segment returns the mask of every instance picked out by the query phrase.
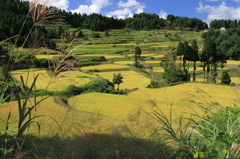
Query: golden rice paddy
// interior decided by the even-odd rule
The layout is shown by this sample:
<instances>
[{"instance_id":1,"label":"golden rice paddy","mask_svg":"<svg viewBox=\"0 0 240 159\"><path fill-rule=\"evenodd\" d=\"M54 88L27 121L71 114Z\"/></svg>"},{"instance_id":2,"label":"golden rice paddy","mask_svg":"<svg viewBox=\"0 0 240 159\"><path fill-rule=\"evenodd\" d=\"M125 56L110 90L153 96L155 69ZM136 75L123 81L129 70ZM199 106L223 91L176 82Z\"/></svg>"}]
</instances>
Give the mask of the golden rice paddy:
<instances>
[{"instance_id":1,"label":"golden rice paddy","mask_svg":"<svg viewBox=\"0 0 240 159\"><path fill-rule=\"evenodd\" d=\"M84 55L76 55L80 57L91 56L103 56L107 59L112 58L124 58L124 56L117 55L113 55L101 54L88 54Z\"/></svg>"},{"instance_id":2,"label":"golden rice paddy","mask_svg":"<svg viewBox=\"0 0 240 159\"><path fill-rule=\"evenodd\" d=\"M165 56L163 55L154 55L153 57L157 58L161 58Z\"/></svg>"},{"instance_id":3,"label":"golden rice paddy","mask_svg":"<svg viewBox=\"0 0 240 159\"><path fill-rule=\"evenodd\" d=\"M80 86L89 82L90 82L90 79L88 78L80 78L83 76L93 77L94 76L81 72L77 71L73 71L63 72L59 74L59 75L55 77L51 77L47 74L46 70L42 69L22 69L24 70L20 70L12 71L11 74L15 79L20 80L20 75L23 76L24 81L25 81L27 86L30 86L34 80L34 79L38 73L39 75L39 76L36 82L37 89L45 89L54 91L58 91L65 90L69 85L73 85Z\"/></svg>"},{"instance_id":4,"label":"golden rice paddy","mask_svg":"<svg viewBox=\"0 0 240 159\"><path fill-rule=\"evenodd\" d=\"M155 56L157 54L141 54L141 56ZM135 56L135 54L125 54L129 57Z\"/></svg>"},{"instance_id":5,"label":"golden rice paddy","mask_svg":"<svg viewBox=\"0 0 240 159\"><path fill-rule=\"evenodd\" d=\"M60 55L35 55L36 58L42 58L53 59L51 58L62 56Z\"/></svg>"},{"instance_id":6,"label":"golden rice paddy","mask_svg":"<svg viewBox=\"0 0 240 159\"><path fill-rule=\"evenodd\" d=\"M134 61L117 61L113 63L125 65L130 64L132 65L133 63L134 65Z\"/></svg>"},{"instance_id":7,"label":"golden rice paddy","mask_svg":"<svg viewBox=\"0 0 240 159\"><path fill-rule=\"evenodd\" d=\"M157 46L150 46L151 48L154 47L168 47L170 46L159 45Z\"/></svg>"},{"instance_id":8,"label":"golden rice paddy","mask_svg":"<svg viewBox=\"0 0 240 159\"><path fill-rule=\"evenodd\" d=\"M81 67L81 70L84 71L97 70L102 71L107 70L109 71L119 69L119 70L124 69L130 69L130 68L129 66L114 64L103 64L101 65L93 66L89 66Z\"/></svg>"},{"instance_id":9,"label":"golden rice paddy","mask_svg":"<svg viewBox=\"0 0 240 159\"><path fill-rule=\"evenodd\" d=\"M240 84L240 78L238 77L231 77L231 83Z\"/></svg>"},{"instance_id":10,"label":"golden rice paddy","mask_svg":"<svg viewBox=\"0 0 240 159\"><path fill-rule=\"evenodd\" d=\"M114 71L110 72L104 72L94 73L98 75L99 75L104 78L110 80L111 82L113 78L113 74L116 74L121 73L123 76L123 83L120 84L120 89L126 89L130 90L134 88L138 88L140 89L145 88L149 83L150 85L151 80L148 78L144 77L138 73L137 73L133 71Z\"/></svg>"},{"instance_id":11,"label":"golden rice paddy","mask_svg":"<svg viewBox=\"0 0 240 159\"><path fill-rule=\"evenodd\" d=\"M153 67L153 72L158 72L163 73L164 72L164 68L160 67Z\"/></svg>"},{"instance_id":12,"label":"golden rice paddy","mask_svg":"<svg viewBox=\"0 0 240 159\"><path fill-rule=\"evenodd\" d=\"M206 84L187 83L180 85L165 88L151 89L144 88L133 92L127 95L117 95L98 93L91 93L77 96L73 97L69 100L69 104L76 109L80 110L93 112L98 113L112 117L127 118L128 114L140 108L142 112L146 112L151 113L153 108L155 110L155 103L164 113L169 114L170 109L172 108L174 112L173 116L175 119L179 117L182 112L192 113L199 110L194 102L194 101L200 103L204 106L208 104L209 105L216 106L219 108L222 106L229 106L230 102L235 102L237 89L235 87ZM227 96L225 92L228 92Z\"/></svg>"},{"instance_id":13,"label":"golden rice paddy","mask_svg":"<svg viewBox=\"0 0 240 159\"><path fill-rule=\"evenodd\" d=\"M156 64L154 63L160 64L161 61L159 60L155 61L145 61L146 63L153 64L153 63Z\"/></svg>"},{"instance_id":14,"label":"golden rice paddy","mask_svg":"<svg viewBox=\"0 0 240 159\"><path fill-rule=\"evenodd\" d=\"M227 59L227 64L234 65L240 65L240 61L228 60Z\"/></svg>"}]
</instances>

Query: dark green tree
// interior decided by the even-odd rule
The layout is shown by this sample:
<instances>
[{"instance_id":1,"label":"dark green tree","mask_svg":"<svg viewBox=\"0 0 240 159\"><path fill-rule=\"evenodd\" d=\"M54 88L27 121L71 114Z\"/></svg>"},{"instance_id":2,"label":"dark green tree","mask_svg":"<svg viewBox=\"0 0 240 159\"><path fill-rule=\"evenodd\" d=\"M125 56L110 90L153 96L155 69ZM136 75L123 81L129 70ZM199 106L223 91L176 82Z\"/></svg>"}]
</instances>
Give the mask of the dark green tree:
<instances>
[{"instance_id":1,"label":"dark green tree","mask_svg":"<svg viewBox=\"0 0 240 159\"><path fill-rule=\"evenodd\" d=\"M109 32L107 31L105 31L104 34L105 37L108 37L109 36Z\"/></svg>"},{"instance_id":2,"label":"dark green tree","mask_svg":"<svg viewBox=\"0 0 240 159\"><path fill-rule=\"evenodd\" d=\"M196 79L195 70L196 72L196 62L199 61L198 48L197 42L195 38L192 43L192 47L191 45L192 50L190 55L189 58L190 61L193 61L193 65L194 63L193 68L193 81L197 80Z\"/></svg>"},{"instance_id":3,"label":"dark green tree","mask_svg":"<svg viewBox=\"0 0 240 159\"><path fill-rule=\"evenodd\" d=\"M190 80L190 76L187 70L183 70L179 67L176 64L174 58L175 60L174 54L176 53L172 52L167 54L166 54L162 60L161 61L160 66L164 68L163 79L165 79L167 83L174 83L182 81L188 81Z\"/></svg>"},{"instance_id":4,"label":"dark green tree","mask_svg":"<svg viewBox=\"0 0 240 159\"><path fill-rule=\"evenodd\" d=\"M82 31L80 30L79 29L77 36L79 38L84 38L84 35Z\"/></svg>"},{"instance_id":5,"label":"dark green tree","mask_svg":"<svg viewBox=\"0 0 240 159\"><path fill-rule=\"evenodd\" d=\"M135 65L138 69L139 67L139 62L141 55L141 50L139 46L136 46L135 49Z\"/></svg>"},{"instance_id":6,"label":"dark green tree","mask_svg":"<svg viewBox=\"0 0 240 159\"><path fill-rule=\"evenodd\" d=\"M181 58L184 54L184 47L181 41L179 41L178 46L176 52L178 57L179 55L180 59L181 59Z\"/></svg>"},{"instance_id":7,"label":"dark green tree","mask_svg":"<svg viewBox=\"0 0 240 159\"><path fill-rule=\"evenodd\" d=\"M216 44L213 38L212 39L212 34L214 34L214 32L212 31L208 33L206 38L204 44L201 56L201 60L207 68L207 82L211 82L216 83L216 78L217 74L216 69L216 65L218 61L217 53ZM212 65L214 65L214 71L212 71L211 66ZM209 74L211 70L211 76L210 78ZM205 72L205 68L204 66L204 70Z\"/></svg>"},{"instance_id":8,"label":"dark green tree","mask_svg":"<svg viewBox=\"0 0 240 159\"><path fill-rule=\"evenodd\" d=\"M50 40L49 47L51 49L56 50L56 46L57 46L55 41L54 40Z\"/></svg>"},{"instance_id":9,"label":"dark green tree","mask_svg":"<svg viewBox=\"0 0 240 159\"><path fill-rule=\"evenodd\" d=\"M118 85L117 90L118 94L119 93L119 89L120 85L123 81L122 82L123 76L122 77L121 73L117 73L119 74L113 74L113 84L117 84Z\"/></svg>"},{"instance_id":10,"label":"dark green tree","mask_svg":"<svg viewBox=\"0 0 240 159\"><path fill-rule=\"evenodd\" d=\"M186 66L186 62L189 61L190 55L192 50L187 41L184 41L183 44L183 51L184 49L183 56L183 60L182 58L183 62L183 71L186 71L187 70Z\"/></svg>"},{"instance_id":11,"label":"dark green tree","mask_svg":"<svg viewBox=\"0 0 240 159\"><path fill-rule=\"evenodd\" d=\"M229 74L227 70L224 70L222 74L221 83L222 84L230 84L231 83L231 79Z\"/></svg>"}]
</instances>

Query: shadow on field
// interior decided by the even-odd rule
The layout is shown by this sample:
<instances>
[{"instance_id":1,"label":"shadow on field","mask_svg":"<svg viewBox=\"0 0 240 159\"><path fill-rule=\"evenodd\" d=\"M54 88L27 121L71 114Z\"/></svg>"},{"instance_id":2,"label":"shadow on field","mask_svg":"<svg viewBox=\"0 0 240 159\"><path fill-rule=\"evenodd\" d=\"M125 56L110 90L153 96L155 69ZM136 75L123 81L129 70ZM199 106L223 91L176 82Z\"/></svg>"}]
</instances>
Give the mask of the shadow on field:
<instances>
[{"instance_id":1,"label":"shadow on field","mask_svg":"<svg viewBox=\"0 0 240 159\"><path fill-rule=\"evenodd\" d=\"M61 136L58 136L50 138L46 137L40 138L36 138L32 141L37 147L37 151L32 151L25 156L34 156L34 154L40 157L56 158L91 159L149 159L156 159L165 158L163 159L169 158L171 152L170 151L169 147L168 147L160 141L156 142L151 141L147 139L142 139L131 137L123 137L117 134L101 134L87 133L82 136L77 136L69 137L65 138ZM31 147L29 142L21 151L26 151Z\"/></svg>"}]
</instances>

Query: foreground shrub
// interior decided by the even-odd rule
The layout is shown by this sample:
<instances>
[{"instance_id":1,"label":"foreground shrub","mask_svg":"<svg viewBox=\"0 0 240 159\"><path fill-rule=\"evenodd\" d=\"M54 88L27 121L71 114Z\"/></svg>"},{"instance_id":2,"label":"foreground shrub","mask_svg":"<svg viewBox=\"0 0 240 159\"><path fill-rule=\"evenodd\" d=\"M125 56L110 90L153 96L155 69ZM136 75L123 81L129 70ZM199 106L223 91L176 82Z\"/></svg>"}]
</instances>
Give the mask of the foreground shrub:
<instances>
[{"instance_id":1,"label":"foreground shrub","mask_svg":"<svg viewBox=\"0 0 240 159\"><path fill-rule=\"evenodd\" d=\"M182 115L177 122L177 129L175 123L172 119L172 109L168 118L161 110L155 111L156 118L162 126L162 130L166 131L166 137L165 135L166 142L174 141L173 148L175 149L175 153L170 157L175 158L210 158L208 159L240 158L240 135L240 113L239 115L240 109L239 107L227 107L215 112L201 106L200 107L205 115L201 116L196 113L195 114L191 114L191 118L185 118L184 119Z\"/></svg>"}]
</instances>

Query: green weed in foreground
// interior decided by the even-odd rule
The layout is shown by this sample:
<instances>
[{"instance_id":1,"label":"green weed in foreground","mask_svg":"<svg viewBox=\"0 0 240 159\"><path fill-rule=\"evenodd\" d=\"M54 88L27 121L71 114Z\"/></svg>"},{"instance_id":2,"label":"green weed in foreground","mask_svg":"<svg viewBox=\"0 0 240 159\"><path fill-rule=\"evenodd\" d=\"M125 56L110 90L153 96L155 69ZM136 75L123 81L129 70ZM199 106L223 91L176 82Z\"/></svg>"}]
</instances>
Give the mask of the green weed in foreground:
<instances>
[{"instance_id":1,"label":"green weed in foreground","mask_svg":"<svg viewBox=\"0 0 240 159\"><path fill-rule=\"evenodd\" d=\"M221 159L228 158L235 159L240 158L240 144L239 142L240 138L239 133L240 135L240 114L239 116L240 108L238 107L229 107L223 108L217 111L205 108L200 105L199 106L204 114L200 116L197 112L190 114L190 118L184 118L182 114L177 121L174 121L172 117L172 108L168 117L166 114L165 114L159 109L154 112L156 118L158 122L162 125L162 129L165 133L164 137L166 142L170 142L175 152L170 158L198 158Z\"/></svg>"}]
</instances>

